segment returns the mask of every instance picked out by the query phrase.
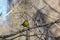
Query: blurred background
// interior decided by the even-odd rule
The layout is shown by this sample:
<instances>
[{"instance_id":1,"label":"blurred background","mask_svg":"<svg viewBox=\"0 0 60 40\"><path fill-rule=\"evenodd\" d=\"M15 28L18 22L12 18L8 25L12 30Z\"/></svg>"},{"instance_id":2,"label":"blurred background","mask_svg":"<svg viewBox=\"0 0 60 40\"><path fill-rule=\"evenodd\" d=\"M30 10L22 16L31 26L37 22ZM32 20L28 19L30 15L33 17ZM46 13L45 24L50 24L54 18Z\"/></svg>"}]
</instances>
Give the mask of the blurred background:
<instances>
[{"instance_id":1,"label":"blurred background","mask_svg":"<svg viewBox=\"0 0 60 40\"><path fill-rule=\"evenodd\" d=\"M1 17L0 22L0 35L4 35L2 36L6 35L17 34L15 35L10 38L10 35L8 39L7 37L6 40L12 40L10 39L15 40L45 40L46 37L46 40L60 40L60 22L59 24L60 21L58 20L60 17L60 1L58 0L0 0L0 19ZM25 20L28 20L29 24L29 26L28 27L24 27L23 25L20 24L23 24ZM47 26L41 27L37 25L43 25L44 24L48 24L49 29L48 27L47 29ZM47 31L48 29L48 32L49 38L47 39L48 36L44 34L48 34L46 33ZM43 9L42 12L38 12L38 10L40 10ZM59 22L57 23L53 23L53 22L57 21ZM49 36L53 35L52 38ZM45 21L45 23L41 23L44 21ZM18 36L17 38L13 38L17 36ZM53 24L52 26L51 24L52 22ZM38 23L37 21L38 19Z\"/></svg>"}]
</instances>

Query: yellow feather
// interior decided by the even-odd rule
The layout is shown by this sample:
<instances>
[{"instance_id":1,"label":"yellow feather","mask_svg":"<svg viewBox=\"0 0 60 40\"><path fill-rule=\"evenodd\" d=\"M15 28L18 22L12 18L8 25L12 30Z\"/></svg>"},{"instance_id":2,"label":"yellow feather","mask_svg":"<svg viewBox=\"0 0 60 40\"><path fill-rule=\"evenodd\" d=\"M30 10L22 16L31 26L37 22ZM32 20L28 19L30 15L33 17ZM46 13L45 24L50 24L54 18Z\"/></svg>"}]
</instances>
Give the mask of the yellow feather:
<instances>
[{"instance_id":1,"label":"yellow feather","mask_svg":"<svg viewBox=\"0 0 60 40\"><path fill-rule=\"evenodd\" d=\"M22 25L25 27L28 27L29 25L29 24L28 20L25 20Z\"/></svg>"}]
</instances>

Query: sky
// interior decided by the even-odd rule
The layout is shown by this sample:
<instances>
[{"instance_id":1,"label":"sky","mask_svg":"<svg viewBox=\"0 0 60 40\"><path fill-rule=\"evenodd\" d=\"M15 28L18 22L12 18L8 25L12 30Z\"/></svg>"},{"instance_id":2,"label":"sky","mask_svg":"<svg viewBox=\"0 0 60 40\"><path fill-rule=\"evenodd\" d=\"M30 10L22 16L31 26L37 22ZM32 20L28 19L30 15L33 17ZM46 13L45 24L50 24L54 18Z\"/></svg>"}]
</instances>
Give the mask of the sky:
<instances>
[{"instance_id":1,"label":"sky","mask_svg":"<svg viewBox=\"0 0 60 40\"><path fill-rule=\"evenodd\" d=\"M2 13L2 15L0 16L2 16L6 15L7 11L8 4L8 0L0 0L0 13ZM5 18L7 17L3 18L4 19L0 20L0 24L7 19Z\"/></svg>"}]
</instances>

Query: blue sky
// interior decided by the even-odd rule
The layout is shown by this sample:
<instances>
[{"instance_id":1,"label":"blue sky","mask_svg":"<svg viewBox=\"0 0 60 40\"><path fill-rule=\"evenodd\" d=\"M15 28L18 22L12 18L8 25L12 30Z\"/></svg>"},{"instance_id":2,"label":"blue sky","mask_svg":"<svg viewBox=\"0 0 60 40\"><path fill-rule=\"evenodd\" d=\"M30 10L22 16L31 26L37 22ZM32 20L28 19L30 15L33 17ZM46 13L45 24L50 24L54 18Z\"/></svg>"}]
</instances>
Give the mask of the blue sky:
<instances>
[{"instance_id":1,"label":"blue sky","mask_svg":"<svg viewBox=\"0 0 60 40\"><path fill-rule=\"evenodd\" d=\"M2 15L5 15L7 11L7 8L8 4L7 0L0 0L0 12L2 12Z\"/></svg>"},{"instance_id":2,"label":"blue sky","mask_svg":"<svg viewBox=\"0 0 60 40\"><path fill-rule=\"evenodd\" d=\"M2 16L6 15L7 11L8 4L8 0L0 0L0 14L2 11L2 15L0 16ZM2 21L0 20L1 23L3 21L7 19L5 18L4 17Z\"/></svg>"}]
</instances>

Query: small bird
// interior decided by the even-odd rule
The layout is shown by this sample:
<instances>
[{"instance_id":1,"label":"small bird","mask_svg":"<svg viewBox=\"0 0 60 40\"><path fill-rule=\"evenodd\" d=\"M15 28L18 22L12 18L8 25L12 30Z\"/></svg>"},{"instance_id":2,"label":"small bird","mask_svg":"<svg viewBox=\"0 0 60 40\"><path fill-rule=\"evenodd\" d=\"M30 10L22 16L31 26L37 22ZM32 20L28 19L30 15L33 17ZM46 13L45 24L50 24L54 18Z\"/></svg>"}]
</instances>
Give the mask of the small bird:
<instances>
[{"instance_id":1,"label":"small bird","mask_svg":"<svg viewBox=\"0 0 60 40\"><path fill-rule=\"evenodd\" d=\"M25 27L28 27L29 25L29 24L28 20L25 20L22 25Z\"/></svg>"}]
</instances>

